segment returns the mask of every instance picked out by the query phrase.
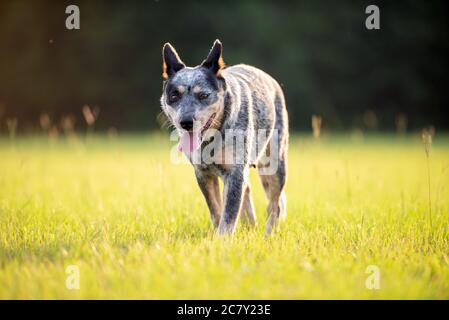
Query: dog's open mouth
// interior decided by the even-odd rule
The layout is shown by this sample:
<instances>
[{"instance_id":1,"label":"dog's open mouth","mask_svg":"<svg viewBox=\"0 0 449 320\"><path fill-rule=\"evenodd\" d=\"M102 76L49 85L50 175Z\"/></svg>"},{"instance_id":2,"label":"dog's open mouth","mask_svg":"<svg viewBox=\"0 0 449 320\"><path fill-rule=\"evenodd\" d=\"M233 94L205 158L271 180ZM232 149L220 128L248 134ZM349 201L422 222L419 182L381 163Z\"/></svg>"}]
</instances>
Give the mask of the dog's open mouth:
<instances>
[{"instance_id":1,"label":"dog's open mouth","mask_svg":"<svg viewBox=\"0 0 449 320\"><path fill-rule=\"evenodd\" d=\"M201 144L202 137L205 131L210 128L217 113L213 113L209 118L203 127L199 130L184 131L181 136L178 146L178 150L182 152L191 153L197 149L198 149Z\"/></svg>"}]
</instances>

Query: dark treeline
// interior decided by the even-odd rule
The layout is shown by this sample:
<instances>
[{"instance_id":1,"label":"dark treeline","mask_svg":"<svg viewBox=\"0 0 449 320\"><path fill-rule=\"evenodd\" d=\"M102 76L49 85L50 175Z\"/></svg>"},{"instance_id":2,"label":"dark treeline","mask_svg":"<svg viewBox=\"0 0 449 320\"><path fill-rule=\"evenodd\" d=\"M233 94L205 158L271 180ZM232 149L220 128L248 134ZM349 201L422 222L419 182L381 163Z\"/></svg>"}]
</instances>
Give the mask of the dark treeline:
<instances>
[{"instance_id":1,"label":"dark treeline","mask_svg":"<svg viewBox=\"0 0 449 320\"><path fill-rule=\"evenodd\" d=\"M365 28L365 8L370 3L363 1L299 1L295 2L239 1L75 1L81 11L81 30L65 30L65 6L73 3L61 1L15 1L0 1L0 122L9 117L17 117L20 128L38 126L39 115L45 111L55 120L68 113L78 117L78 125L82 125L81 107L86 104L101 108L98 128L106 129L112 126L122 130L138 130L158 127L159 99L161 91L161 48L164 42L172 42L188 65L196 65L204 59L214 39L221 39L224 46L224 59L227 64L246 63L260 67L275 77L284 86L293 129L309 130L311 115L322 115L325 127L337 129L376 127L380 129L394 129L397 114L405 114L410 128L418 129L431 124L438 128L449 127L443 113L448 106L447 81L449 46L447 22L449 13L444 1L397 1L379 2L381 29L373 31Z\"/></svg>"}]
</instances>

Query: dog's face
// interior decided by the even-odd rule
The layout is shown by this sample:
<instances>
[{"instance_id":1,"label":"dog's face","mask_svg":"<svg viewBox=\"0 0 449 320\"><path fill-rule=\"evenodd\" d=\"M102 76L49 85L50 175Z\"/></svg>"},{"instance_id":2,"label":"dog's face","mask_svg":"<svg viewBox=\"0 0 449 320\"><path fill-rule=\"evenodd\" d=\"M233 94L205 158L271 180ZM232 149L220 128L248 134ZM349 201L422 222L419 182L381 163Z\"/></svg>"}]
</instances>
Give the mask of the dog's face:
<instances>
[{"instance_id":1,"label":"dog's face","mask_svg":"<svg viewBox=\"0 0 449 320\"><path fill-rule=\"evenodd\" d=\"M224 65L222 57L222 44L217 40L214 44L208 56L201 65L193 68L185 66L173 47L168 43L163 46L163 79L164 77L163 93L161 100L163 110L177 130L180 136L179 150L190 153L200 146L204 132L210 128L217 128L220 124L220 120L223 114L224 104L225 84L224 79L220 76L220 72Z\"/></svg>"}]
</instances>

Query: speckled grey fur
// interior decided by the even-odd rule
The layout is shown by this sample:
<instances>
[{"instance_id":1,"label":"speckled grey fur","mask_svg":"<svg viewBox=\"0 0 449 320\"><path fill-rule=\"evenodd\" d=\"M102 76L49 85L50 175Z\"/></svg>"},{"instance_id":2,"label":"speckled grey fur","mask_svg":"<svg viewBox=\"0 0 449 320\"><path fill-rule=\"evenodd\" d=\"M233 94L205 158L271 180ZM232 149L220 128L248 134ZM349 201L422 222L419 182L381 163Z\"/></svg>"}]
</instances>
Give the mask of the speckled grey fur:
<instances>
[{"instance_id":1,"label":"speckled grey fur","mask_svg":"<svg viewBox=\"0 0 449 320\"><path fill-rule=\"evenodd\" d=\"M226 132L230 129L243 130L246 146L241 155L242 163L227 164L219 163L194 163L195 173L199 185L208 205L213 223L220 235L233 233L241 210L242 218L252 225L257 224L252 201L248 175L250 166L258 166L262 183L269 201L266 233L270 234L280 220L286 217L286 198L284 190L287 172L288 134L288 119L284 96L280 85L269 75L255 67L241 64L224 68L221 43L217 40L205 61L199 66L192 68L186 67L172 46L166 43L163 50L164 68L164 82L161 100L162 108L180 134L183 130L179 123L181 118L191 116L202 120L202 125L212 113L217 115L211 128L218 130L222 137L222 142L226 140ZM276 144L276 169L274 173L265 174L264 169L269 163L262 164L260 159L268 147L274 143ZM265 140L255 139L259 130L266 130L267 136ZM221 198L218 182L219 177L224 180L224 196ZM200 101L197 97L198 92L203 92L208 97ZM176 92L177 101L171 103L172 92ZM214 141L202 141L202 148ZM225 141L223 151L230 146ZM254 147L258 148L256 153L250 151ZM180 96L178 91L183 91Z\"/></svg>"}]
</instances>

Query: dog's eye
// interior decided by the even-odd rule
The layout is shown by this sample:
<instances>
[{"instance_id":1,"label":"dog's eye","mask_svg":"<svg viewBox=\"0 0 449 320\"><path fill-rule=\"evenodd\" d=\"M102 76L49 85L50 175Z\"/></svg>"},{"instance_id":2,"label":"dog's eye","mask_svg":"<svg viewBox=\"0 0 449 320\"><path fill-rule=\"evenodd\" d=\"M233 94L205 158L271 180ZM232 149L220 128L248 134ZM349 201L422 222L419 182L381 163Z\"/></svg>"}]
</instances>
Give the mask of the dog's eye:
<instances>
[{"instance_id":1,"label":"dog's eye","mask_svg":"<svg viewBox=\"0 0 449 320\"><path fill-rule=\"evenodd\" d=\"M207 93L199 93L198 95L198 99L200 100L204 100L208 98L209 96L209 94Z\"/></svg>"},{"instance_id":2,"label":"dog's eye","mask_svg":"<svg viewBox=\"0 0 449 320\"><path fill-rule=\"evenodd\" d=\"M171 103L176 102L180 99L180 93L176 91L172 93L171 93L169 97L169 100Z\"/></svg>"}]
</instances>

